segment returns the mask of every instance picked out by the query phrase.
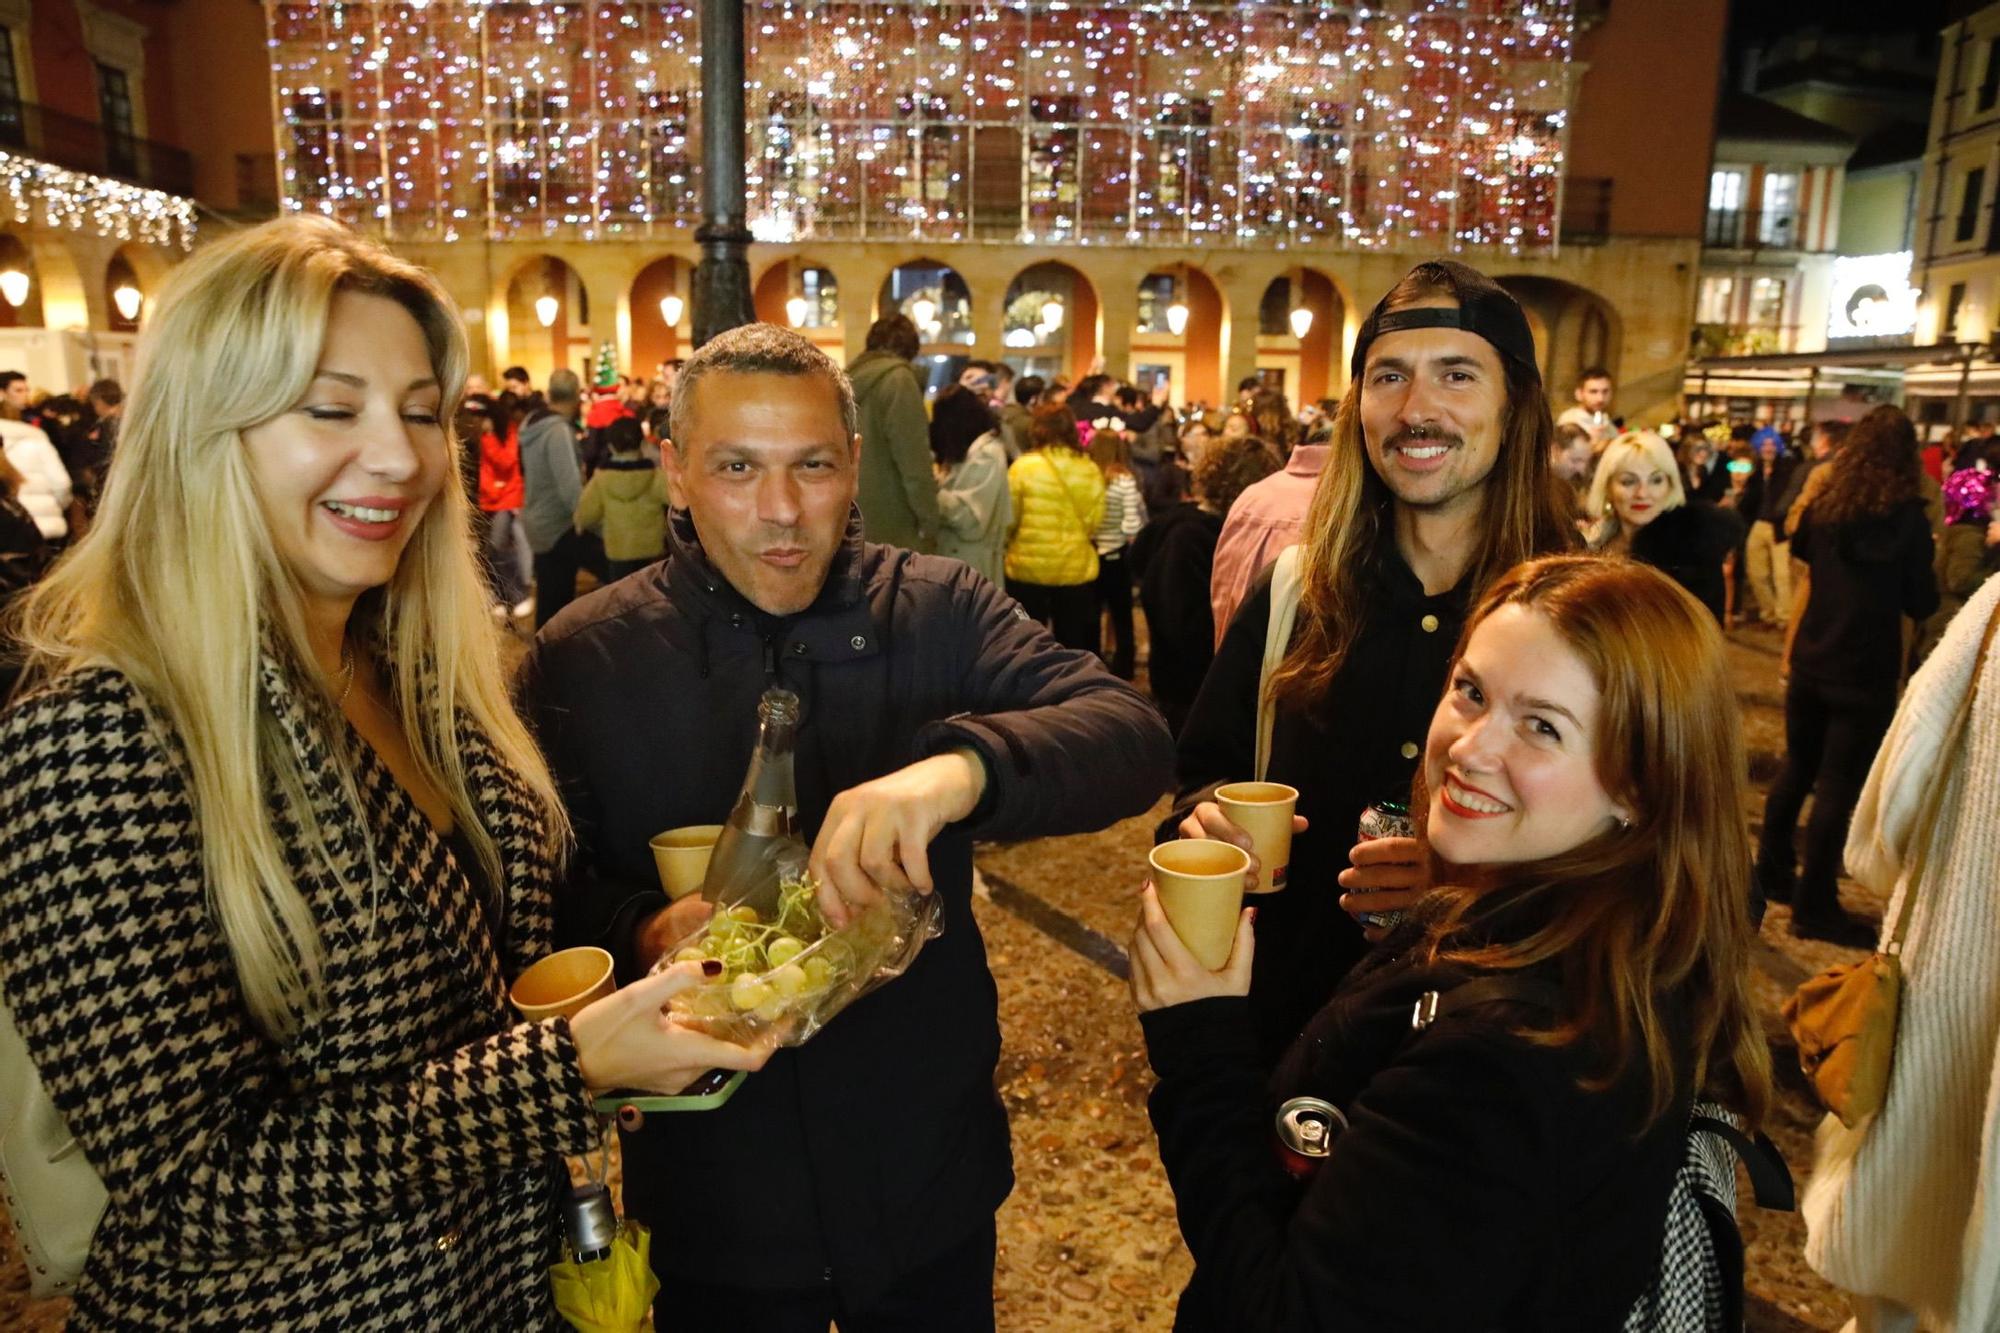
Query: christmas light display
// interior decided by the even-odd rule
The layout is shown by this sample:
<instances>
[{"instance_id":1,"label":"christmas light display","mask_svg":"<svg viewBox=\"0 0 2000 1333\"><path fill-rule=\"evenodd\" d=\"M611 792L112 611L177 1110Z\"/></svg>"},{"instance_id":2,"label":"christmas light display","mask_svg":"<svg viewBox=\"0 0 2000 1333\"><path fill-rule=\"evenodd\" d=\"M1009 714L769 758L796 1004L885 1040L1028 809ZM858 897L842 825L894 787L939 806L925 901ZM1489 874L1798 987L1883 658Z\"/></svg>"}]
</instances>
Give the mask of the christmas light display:
<instances>
[{"instance_id":1,"label":"christmas light display","mask_svg":"<svg viewBox=\"0 0 2000 1333\"><path fill-rule=\"evenodd\" d=\"M1545 248L1556 241L1574 23L1570 0L1408 0L1373 8L1304 0L1077 4L1053 0L751 0L746 16L751 224L759 240L914 239L1184 245ZM267 0L282 186L287 203L416 240L482 235L655 236L691 229L698 216L698 29L688 3L286 2Z\"/></svg>"},{"instance_id":2,"label":"christmas light display","mask_svg":"<svg viewBox=\"0 0 2000 1333\"><path fill-rule=\"evenodd\" d=\"M52 228L87 229L101 237L189 249L193 244L197 224L194 200L0 151L0 209L21 225L39 221Z\"/></svg>"}]
</instances>

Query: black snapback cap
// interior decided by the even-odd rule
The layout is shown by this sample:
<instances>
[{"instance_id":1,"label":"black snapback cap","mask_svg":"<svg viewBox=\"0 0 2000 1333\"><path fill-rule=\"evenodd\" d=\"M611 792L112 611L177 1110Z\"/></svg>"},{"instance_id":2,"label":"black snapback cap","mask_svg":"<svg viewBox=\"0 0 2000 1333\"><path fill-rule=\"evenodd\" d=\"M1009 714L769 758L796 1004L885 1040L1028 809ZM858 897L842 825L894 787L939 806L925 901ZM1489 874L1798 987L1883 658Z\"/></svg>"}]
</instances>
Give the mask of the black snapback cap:
<instances>
[{"instance_id":1,"label":"black snapback cap","mask_svg":"<svg viewBox=\"0 0 2000 1333\"><path fill-rule=\"evenodd\" d=\"M1362 373L1368 348L1382 334L1416 328L1457 328L1485 339L1514 364L1520 372L1538 381L1540 376L1531 329L1519 302L1490 278L1467 265L1449 260L1437 260L1418 265L1410 275L1421 274L1434 286L1457 299L1457 307L1422 306L1387 311L1388 295L1376 304L1358 332L1351 361L1350 375L1358 380Z\"/></svg>"}]
</instances>

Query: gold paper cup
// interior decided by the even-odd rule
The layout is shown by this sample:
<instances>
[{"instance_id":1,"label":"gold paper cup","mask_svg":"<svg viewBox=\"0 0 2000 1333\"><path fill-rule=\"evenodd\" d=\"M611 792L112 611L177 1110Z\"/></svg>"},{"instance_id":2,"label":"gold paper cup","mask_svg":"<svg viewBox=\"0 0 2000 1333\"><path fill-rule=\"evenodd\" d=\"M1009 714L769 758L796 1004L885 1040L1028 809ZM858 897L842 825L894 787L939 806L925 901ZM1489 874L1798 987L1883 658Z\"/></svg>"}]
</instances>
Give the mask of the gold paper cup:
<instances>
[{"instance_id":1,"label":"gold paper cup","mask_svg":"<svg viewBox=\"0 0 2000 1333\"><path fill-rule=\"evenodd\" d=\"M700 889L703 883L712 851L723 830L722 824L683 826L654 836L650 842L661 883L670 900L676 901Z\"/></svg>"},{"instance_id":2,"label":"gold paper cup","mask_svg":"<svg viewBox=\"0 0 2000 1333\"><path fill-rule=\"evenodd\" d=\"M1293 833L1293 819L1299 794L1296 788L1276 782L1237 782L1216 788L1215 798L1226 816L1251 837L1262 872L1259 886L1246 891L1254 893L1275 891L1285 886Z\"/></svg>"},{"instance_id":3,"label":"gold paper cup","mask_svg":"<svg viewBox=\"0 0 2000 1333\"><path fill-rule=\"evenodd\" d=\"M555 1017L573 1017L588 1005L611 994L616 988L613 957L608 951L591 945L562 950L543 958L518 976L508 996L522 1018L532 1021Z\"/></svg>"},{"instance_id":4,"label":"gold paper cup","mask_svg":"<svg viewBox=\"0 0 2000 1333\"><path fill-rule=\"evenodd\" d=\"M1168 921L1202 966L1214 972L1228 961L1242 904L1249 855L1234 844L1208 839L1184 839L1157 844L1148 856L1156 893Z\"/></svg>"}]
</instances>

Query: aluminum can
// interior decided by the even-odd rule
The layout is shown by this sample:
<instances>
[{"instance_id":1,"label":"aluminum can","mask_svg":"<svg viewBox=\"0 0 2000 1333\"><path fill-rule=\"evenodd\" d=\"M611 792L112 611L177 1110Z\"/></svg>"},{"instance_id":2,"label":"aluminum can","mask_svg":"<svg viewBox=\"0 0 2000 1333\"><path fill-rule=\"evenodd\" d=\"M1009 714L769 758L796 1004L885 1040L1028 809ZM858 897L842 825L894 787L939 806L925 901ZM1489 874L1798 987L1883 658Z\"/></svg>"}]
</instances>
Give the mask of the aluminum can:
<instances>
[{"instance_id":1,"label":"aluminum can","mask_svg":"<svg viewBox=\"0 0 2000 1333\"><path fill-rule=\"evenodd\" d=\"M1368 841L1385 837L1412 837L1415 833L1415 825L1406 803L1383 799L1371 805L1360 816L1357 833L1357 841ZM1396 911L1360 913L1357 919L1367 926L1387 929L1402 921L1407 913Z\"/></svg>"},{"instance_id":2,"label":"aluminum can","mask_svg":"<svg viewBox=\"0 0 2000 1333\"><path fill-rule=\"evenodd\" d=\"M1302 1095L1282 1103L1275 1118L1276 1142L1280 1163L1289 1175L1302 1179L1311 1175L1331 1153L1333 1141L1347 1125L1345 1115L1328 1101Z\"/></svg>"}]
</instances>

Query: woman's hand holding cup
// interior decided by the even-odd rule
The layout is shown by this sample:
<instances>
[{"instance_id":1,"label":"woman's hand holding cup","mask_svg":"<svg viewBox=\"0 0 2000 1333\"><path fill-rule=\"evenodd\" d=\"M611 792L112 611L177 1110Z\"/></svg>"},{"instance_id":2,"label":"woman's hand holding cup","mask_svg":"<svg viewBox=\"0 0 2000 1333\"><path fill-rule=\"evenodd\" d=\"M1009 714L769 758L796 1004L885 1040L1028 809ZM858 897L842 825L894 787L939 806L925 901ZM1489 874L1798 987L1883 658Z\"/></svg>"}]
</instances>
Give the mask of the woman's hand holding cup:
<instances>
[{"instance_id":1,"label":"woman's hand holding cup","mask_svg":"<svg viewBox=\"0 0 2000 1333\"><path fill-rule=\"evenodd\" d=\"M1338 881L1344 891L1338 903L1350 915L1403 912L1416 904L1426 892L1423 844L1416 839L1405 837L1381 837L1358 842L1350 852L1350 867L1339 874ZM1384 927L1364 925L1364 935L1372 942L1388 934Z\"/></svg>"},{"instance_id":2,"label":"woman's hand holding cup","mask_svg":"<svg viewBox=\"0 0 2000 1333\"><path fill-rule=\"evenodd\" d=\"M1254 842L1250 834L1230 819L1217 801L1204 801L1197 804L1179 826L1179 836L1184 839L1212 839L1234 844L1251 855L1250 867L1246 875L1246 892L1258 892L1264 889L1262 866L1256 856ZM1303 816L1294 815L1292 823L1294 836L1306 831L1310 822Z\"/></svg>"},{"instance_id":3,"label":"woman's hand holding cup","mask_svg":"<svg viewBox=\"0 0 2000 1333\"><path fill-rule=\"evenodd\" d=\"M1209 971L1181 939L1162 908L1152 881L1143 886L1138 924L1129 948L1129 985L1139 1011L1146 1012L1209 997L1248 995L1254 951L1254 907L1240 911L1230 953L1221 970Z\"/></svg>"},{"instance_id":4,"label":"woman's hand holding cup","mask_svg":"<svg viewBox=\"0 0 2000 1333\"><path fill-rule=\"evenodd\" d=\"M685 962L650 975L586 1006L569 1021L584 1080L593 1095L620 1088L658 1095L676 1095L711 1068L754 1071L765 1065L775 1044L774 1037L741 1047L686 1026L663 1009L670 997L703 981L703 963Z\"/></svg>"}]
</instances>

